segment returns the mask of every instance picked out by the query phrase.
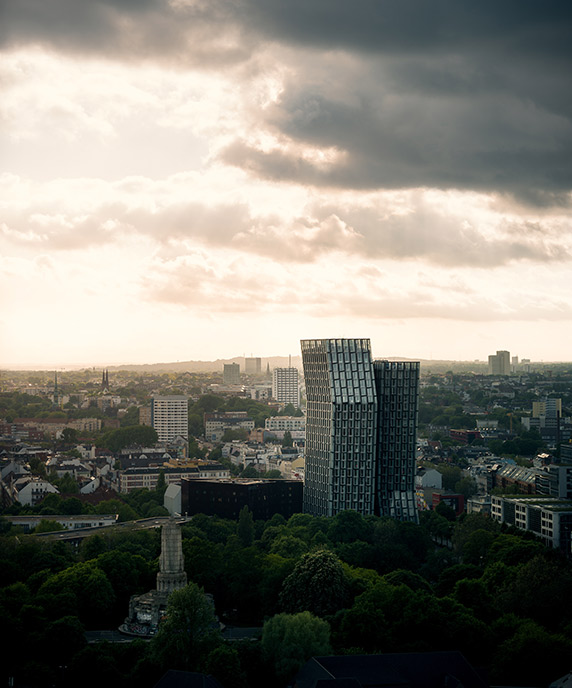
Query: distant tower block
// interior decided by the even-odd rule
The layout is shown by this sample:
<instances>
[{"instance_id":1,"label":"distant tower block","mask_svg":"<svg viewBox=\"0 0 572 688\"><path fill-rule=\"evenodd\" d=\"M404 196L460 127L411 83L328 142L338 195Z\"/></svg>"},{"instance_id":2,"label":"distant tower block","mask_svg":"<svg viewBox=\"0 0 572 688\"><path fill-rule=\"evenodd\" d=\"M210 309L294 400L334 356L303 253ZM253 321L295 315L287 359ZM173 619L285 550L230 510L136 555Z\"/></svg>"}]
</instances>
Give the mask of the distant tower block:
<instances>
[{"instance_id":1,"label":"distant tower block","mask_svg":"<svg viewBox=\"0 0 572 688\"><path fill-rule=\"evenodd\" d=\"M240 365L235 363L229 364L224 364L223 371L223 384L240 384Z\"/></svg>"},{"instance_id":2,"label":"distant tower block","mask_svg":"<svg viewBox=\"0 0 572 688\"><path fill-rule=\"evenodd\" d=\"M160 571L157 575L157 591L169 593L187 586L187 575L184 569L184 561L182 549L182 541L181 530L174 520L171 520L162 527L161 539Z\"/></svg>"},{"instance_id":3,"label":"distant tower block","mask_svg":"<svg viewBox=\"0 0 572 688\"><path fill-rule=\"evenodd\" d=\"M248 375L261 375L261 358L257 357L245 357L245 373Z\"/></svg>"}]
</instances>

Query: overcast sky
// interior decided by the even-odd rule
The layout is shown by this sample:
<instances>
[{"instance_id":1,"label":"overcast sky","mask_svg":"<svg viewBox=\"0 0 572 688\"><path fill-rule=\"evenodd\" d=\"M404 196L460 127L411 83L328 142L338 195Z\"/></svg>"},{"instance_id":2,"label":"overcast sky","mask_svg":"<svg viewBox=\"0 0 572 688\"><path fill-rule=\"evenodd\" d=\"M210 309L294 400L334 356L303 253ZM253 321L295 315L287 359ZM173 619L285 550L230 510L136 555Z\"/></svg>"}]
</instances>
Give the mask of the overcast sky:
<instances>
[{"instance_id":1,"label":"overcast sky","mask_svg":"<svg viewBox=\"0 0 572 688\"><path fill-rule=\"evenodd\" d=\"M376 357L481 359L501 348L534 360L571 360L572 322L572 3L531 0L233 0L0 0L0 342L2 367L88 365L298 354L301 337L370 337Z\"/></svg>"}]
</instances>

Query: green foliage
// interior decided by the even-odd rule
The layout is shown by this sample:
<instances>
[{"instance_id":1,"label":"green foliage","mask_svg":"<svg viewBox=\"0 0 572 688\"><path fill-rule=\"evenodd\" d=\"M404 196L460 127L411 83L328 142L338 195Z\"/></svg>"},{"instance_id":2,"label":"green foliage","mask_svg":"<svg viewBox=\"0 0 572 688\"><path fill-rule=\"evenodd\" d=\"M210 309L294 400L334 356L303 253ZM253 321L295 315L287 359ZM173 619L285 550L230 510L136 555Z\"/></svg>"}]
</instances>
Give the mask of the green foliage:
<instances>
[{"instance_id":1,"label":"green foliage","mask_svg":"<svg viewBox=\"0 0 572 688\"><path fill-rule=\"evenodd\" d=\"M36 527L34 531L36 534L41 533L61 531L64 530L64 526L56 521L46 519L42 519Z\"/></svg>"},{"instance_id":2,"label":"green foliage","mask_svg":"<svg viewBox=\"0 0 572 688\"><path fill-rule=\"evenodd\" d=\"M226 645L220 645L212 650L208 655L205 666L205 673L213 676L226 688L248 688L246 676L241 667L240 657L238 651L233 647Z\"/></svg>"},{"instance_id":3,"label":"green foliage","mask_svg":"<svg viewBox=\"0 0 572 688\"><path fill-rule=\"evenodd\" d=\"M304 611L308 611L317 616L322 616L333 614L346 604L348 591L348 581L340 561L332 552L325 550L320 550L303 555L296 565L293 571L284 581L280 595L280 603L286 612L294 613Z\"/></svg>"},{"instance_id":4,"label":"green foliage","mask_svg":"<svg viewBox=\"0 0 572 688\"><path fill-rule=\"evenodd\" d=\"M262 648L265 659L273 663L277 677L283 683L293 676L310 657L331 654L330 639L330 624L306 611L296 614L279 614L274 616L264 624L262 636Z\"/></svg>"},{"instance_id":5,"label":"green foliage","mask_svg":"<svg viewBox=\"0 0 572 688\"><path fill-rule=\"evenodd\" d=\"M492 679L497 683L516 685L547 685L547 668L554 678L567 674L570 668L569 661L572 654L572 640L559 634L551 634L533 621L529 620L523 621L519 620L513 628L513 632L504 642L500 643L495 653L492 669ZM537 662L530 660L535 657L541 657L543 661Z\"/></svg>"},{"instance_id":6,"label":"green foliage","mask_svg":"<svg viewBox=\"0 0 572 688\"><path fill-rule=\"evenodd\" d=\"M56 474L52 472L50 479L52 483L59 489L60 493L65 494L75 494L79 492L79 487L77 482L73 476L69 473L65 473L61 478L58 478Z\"/></svg>"},{"instance_id":7,"label":"green foliage","mask_svg":"<svg viewBox=\"0 0 572 688\"><path fill-rule=\"evenodd\" d=\"M454 509L444 501L440 501L435 508L435 512L440 516L441 516L450 522L454 522L456 519L456 514Z\"/></svg>"},{"instance_id":8,"label":"green foliage","mask_svg":"<svg viewBox=\"0 0 572 688\"><path fill-rule=\"evenodd\" d=\"M123 522L137 519L138 515L132 507L118 499L104 500L95 506L95 513L100 514L118 514L118 521Z\"/></svg>"},{"instance_id":9,"label":"green foliage","mask_svg":"<svg viewBox=\"0 0 572 688\"><path fill-rule=\"evenodd\" d=\"M240 473L240 477L243 478L259 478L260 474L255 467L251 464L250 464Z\"/></svg>"},{"instance_id":10,"label":"green foliage","mask_svg":"<svg viewBox=\"0 0 572 688\"><path fill-rule=\"evenodd\" d=\"M98 439L98 446L105 447L111 451L116 452L126 447L135 445L142 446L152 446L157 442L158 438L157 432L151 426L139 425L133 425L119 428L108 432Z\"/></svg>"},{"instance_id":11,"label":"green foliage","mask_svg":"<svg viewBox=\"0 0 572 688\"><path fill-rule=\"evenodd\" d=\"M233 429L228 428L224 432L222 436L222 442L243 441L247 440L249 435L249 431L245 428L237 428Z\"/></svg>"},{"instance_id":12,"label":"green foliage","mask_svg":"<svg viewBox=\"0 0 572 688\"><path fill-rule=\"evenodd\" d=\"M432 589L430 585L423 577L408 570L398 569L388 574L384 575L382 579L384 582L394 586L401 585L405 585L414 591L419 591L432 592Z\"/></svg>"},{"instance_id":13,"label":"green foliage","mask_svg":"<svg viewBox=\"0 0 572 688\"><path fill-rule=\"evenodd\" d=\"M516 535L504 534L499 534L490 545L488 552L488 561L492 563L497 561L512 566L522 563L526 563L535 556L543 554L545 550L544 546L539 542L528 540Z\"/></svg>"},{"instance_id":14,"label":"green foliage","mask_svg":"<svg viewBox=\"0 0 572 688\"><path fill-rule=\"evenodd\" d=\"M291 535L282 535L273 540L270 546L270 552L278 555L284 558L291 559L296 559L308 551L308 547L304 540Z\"/></svg>"},{"instance_id":15,"label":"green foliage","mask_svg":"<svg viewBox=\"0 0 572 688\"><path fill-rule=\"evenodd\" d=\"M462 470L457 466L451 465L444 463L440 463L435 467L442 475L442 485L445 490L454 491L456 485L462 478Z\"/></svg>"},{"instance_id":16,"label":"green foliage","mask_svg":"<svg viewBox=\"0 0 572 688\"><path fill-rule=\"evenodd\" d=\"M120 422L121 427L131 426L135 426L139 424L139 407L135 406L130 406L126 411L126 413L121 417Z\"/></svg>"},{"instance_id":17,"label":"green foliage","mask_svg":"<svg viewBox=\"0 0 572 688\"><path fill-rule=\"evenodd\" d=\"M87 625L92 628L100 627L100 624L109 622L108 615L112 608L115 601L115 594L111 585L104 572L90 562L83 562L74 565L67 569L50 577L39 589L39 595L56 595L62 590L72 593L76 601L80 619Z\"/></svg>"},{"instance_id":18,"label":"green foliage","mask_svg":"<svg viewBox=\"0 0 572 688\"><path fill-rule=\"evenodd\" d=\"M248 547L252 544L254 537L254 523L252 513L246 505L239 511L239 516L237 533L244 547Z\"/></svg>"},{"instance_id":19,"label":"green foliage","mask_svg":"<svg viewBox=\"0 0 572 688\"><path fill-rule=\"evenodd\" d=\"M213 606L200 587L194 583L189 583L185 588L175 591L170 595L167 608L166 617L152 641L152 653L156 661L163 667L172 669L189 670L199 670L201 658L206 656L210 649L220 642L220 631L217 626Z\"/></svg>"}]
</instances>

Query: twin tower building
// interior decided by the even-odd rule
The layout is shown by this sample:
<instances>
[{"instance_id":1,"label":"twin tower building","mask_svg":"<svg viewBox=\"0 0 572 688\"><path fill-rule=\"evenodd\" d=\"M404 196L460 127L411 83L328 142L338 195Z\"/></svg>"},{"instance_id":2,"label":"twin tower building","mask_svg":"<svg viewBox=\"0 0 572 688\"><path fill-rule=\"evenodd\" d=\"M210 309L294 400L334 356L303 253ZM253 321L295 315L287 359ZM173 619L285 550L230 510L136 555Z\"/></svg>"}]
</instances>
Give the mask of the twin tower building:
<instances>
[{"instance_id":1,"label":"twin tower building","mask_svg":"<svg viewBox=\"0 0 572 688\"><path fill-rule=\"evenodd\" d=\"M370 339L310 339L301 342L307 402L304 512L320 516L331 516L348 509L367 515L389 516L404 521L417 521L415 497L415 465L419 378L419 362L396 362L372 359Z\"/></svg>"}]
</instances>

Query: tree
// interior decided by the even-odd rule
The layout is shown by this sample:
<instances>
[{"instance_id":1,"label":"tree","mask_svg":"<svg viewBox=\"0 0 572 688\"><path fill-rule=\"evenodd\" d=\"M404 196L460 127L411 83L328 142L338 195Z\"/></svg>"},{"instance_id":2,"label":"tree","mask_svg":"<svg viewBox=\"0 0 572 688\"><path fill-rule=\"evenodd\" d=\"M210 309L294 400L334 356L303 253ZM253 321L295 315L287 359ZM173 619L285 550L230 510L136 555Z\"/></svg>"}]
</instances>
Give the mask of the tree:
<instances>
[{"instance_id":1,"label":"tree","mask_svg":"<svg viewBox=\"0 0 572 688\"><path fill-rule=\"evenodd\" d=\"M478 492L476 481L471 477L465 477L458 481L455 485L455 492L459 493L464 495L465 499L467 499L471 497Z\"/></svg>"},{"instance_id":2,"label":"tree","mask_svg":"<svg viewBox=\"0 0 572 688\"><path fill-rule=\"evenodd\" d=\"M213 676L220 681L225 688L247 688L246 676L242 670L238 651L233 647L226 645L221 645L210 652L207 658L205 668L206 673Z\"/></svg>"},{"instance_id":3,"label":"tree","mask_svg":"<svg viewBox=\"0 0 572 688\"><path fill-rule=\"evenodd\" d=\"M63 429L61 438L64 444L67 445L77 444L78 438L78 432L73 428L67 427Z\"/></svg>"},{"instance_id":4,"label":"tree","mask_svg":"<svg viewBox=\"0 0 572 688\"><path fill-rule=\"evenodd\" d=\"M237 428L233 429L227 428L224 432L222 436L222 442L231 442L235 440L241 440L243 441L248 439L249 433L246 428Z\"/></svg>"},{"instance_id":5,"label":"tree","mask_svg":"<svg viewBox=\"0 0 572 688\"><path fill-rule=\"evenodd\" d=\"M241 472L240 477L245 478L259 478L260 474L255 467L251 464L250 464Z\"/></svg>"},{"instance_id":6,"label":"tree","mask_svg":"<svg viewBox=\"0 0 572 688\"><path fill-rule=\"evenodd\" d=\"M220 641L220 631L217 626L212 602L204 593L203 589L191 582L185 587L172 593L169 597L165 619L160 626L157 634L152 641L152 654L162 666L174 669L197 670L201 657L206 656L208 649L213 647Z\"/></svg>"},{"instance_id":7,"label":"tree","mask_svg":"<svg viewBox=\"0 0 572 688\"><path fill-rule=\"evenodd\" d=\"M330 640L330 628L327 622L306 611L294 615L284 614L275 615L264 624L261 641L264 658L273 663L278 679L283 682L294 675L310 657L331 654Z\"/></svg>"},{"instance_id":8,"label":"tree","mask_svg":"<svg viewBox=\"0 0 572 688\"><path fill-rule=\"evenodd\" d=\"M163 469L160 469L157 481L155 488L155 492L163 498L165 492L167 488L167 485L165 477L165 473Z\"/></svg>"},{"instance_id":9,"label":"tree","mask_svg":"<svg viewBox=\"0 0 572 688\"><path fill-rule=\"evenodd\" d=\"M46 519L42 519L36 527L34 531L37 535L39 533L54 532L64 530L64 526L62 526L59 522L51 520Z\"/></svg>"},{"instance_id":10,"label":"tree","mask_svg":"<svg viewBox=\"0 0 572 688\"><path fill-rule=\"evenodd\" d=\"M96 629L101 623L109 623L108 615L112 608L115 601L115 595L112 587L104 572L91 561L76 564L48 578L46 582L40 587L39 594L47 594L56 595L63 590L73 593L77 601L80 620Z\"/></svg>"},{"instance_id":11,"label":"tree","mask_svg":"<svg viewBox=\"0 0 572 688\"><path fill-rule=\"evenodd\" d=\"M298 561L293 571L284 581L280 595L280 603L285 611L294 613L304 611L309 611L318 616L333 614L343 607L346 602L348 587L348 583L341 562L332 552L325 550L319 550L305 555Z\"/></svg>"},{"instance_id":12,"label":"tree","mask_svg":"<svg viewBox=\"0 0 572 688\"><path fill-rule=\"evenodd\" d=\"M237 533L244 547L248 547L252 544L254 537L254 523L252 514L247 505L242 507L239 513L238 526Z\"/></svg>"},{"instance_id":13,"label":"tree","mask_svg":"<svg viewBox=\"0 0 572 688\"><path fill-rule=\"evenodd\" d=\"M61 513L69 515L78 515L83 513L83 505L81 501L76 497L71 497L62 501L61 506ZM76 485L77 488L77 482Z\"/></svg>"},{"instance_id":14,"label":"tree","mask_svg":"<svg viewBox=\"0 0 572 688\"><path fill-rule=\"evenodd\" d=\"M281 443L281 447L288 448L293 446L293 440L290 431L286 430L284 433L284 436Z\"/></svg>"},{"instance_id":15,"label":"tree","mask_svg":"<svg viewBox=\"0 0 572 688\"><path fill-rule=\"evenodd\" d=\"M121 522L138 519L138 515L131 506L122 502L118 499L104 500L95 506L95 513L100 514L107 514L118 513L118 521Z\"/></svg>"},{"instance_id":16,"label":"tree","mask_svg":"<svg viewBox=\"0 0 572 688\"><path fill-rule=\"evenodd\" d=\"M115 453L125 447L134 445L145 446L153 446L158 440L158 436L156 430L150 426L140 425L134 425L120 428L106 433L98 440L98 444L109 449Z\"/></svg>"}]
</instances>

